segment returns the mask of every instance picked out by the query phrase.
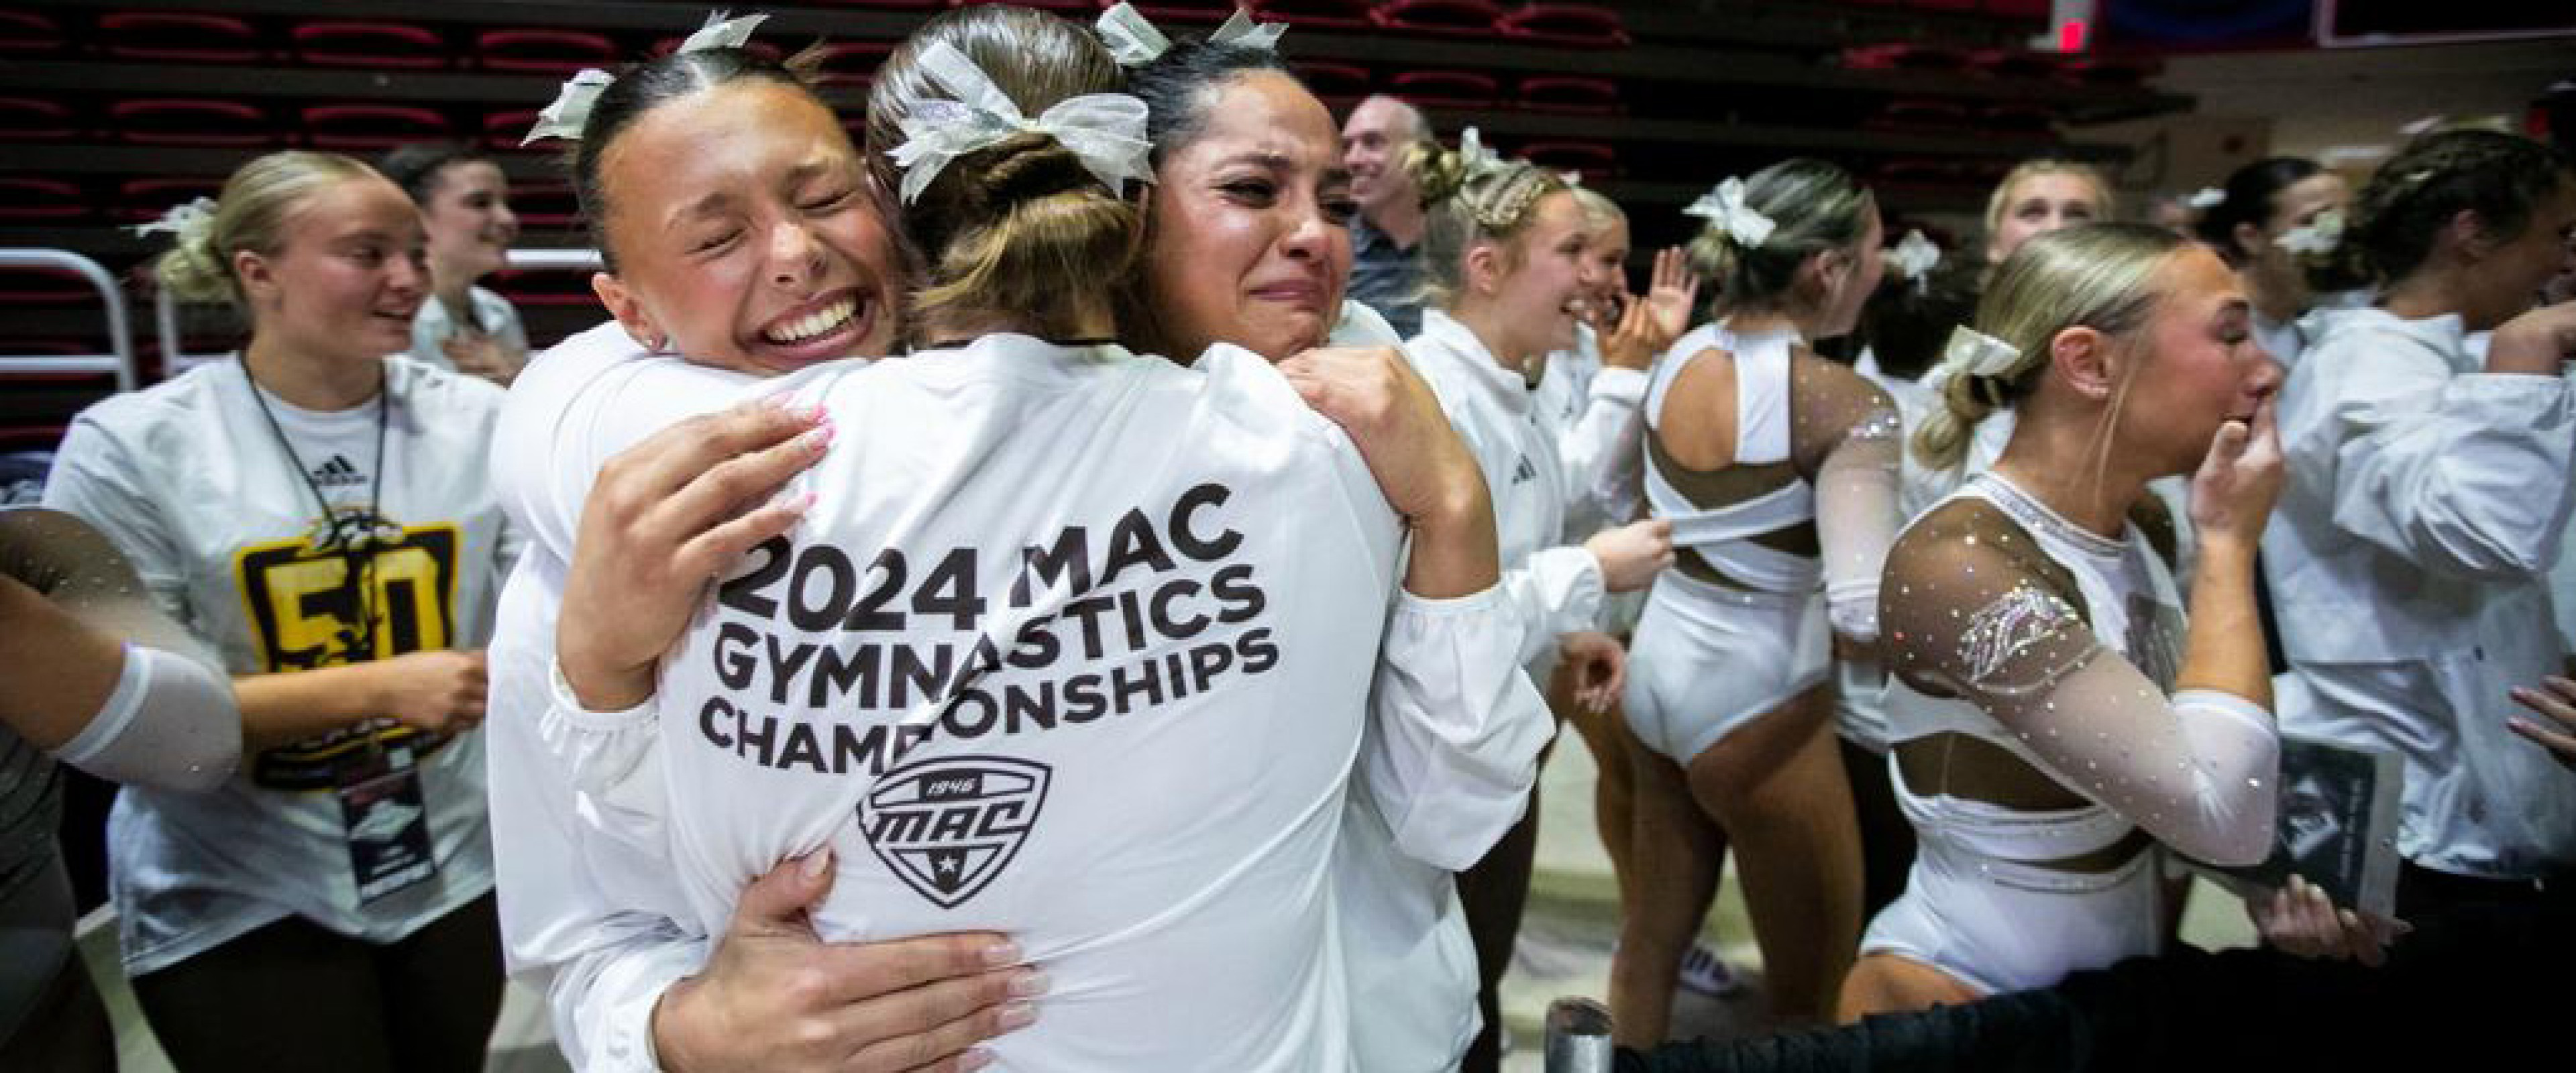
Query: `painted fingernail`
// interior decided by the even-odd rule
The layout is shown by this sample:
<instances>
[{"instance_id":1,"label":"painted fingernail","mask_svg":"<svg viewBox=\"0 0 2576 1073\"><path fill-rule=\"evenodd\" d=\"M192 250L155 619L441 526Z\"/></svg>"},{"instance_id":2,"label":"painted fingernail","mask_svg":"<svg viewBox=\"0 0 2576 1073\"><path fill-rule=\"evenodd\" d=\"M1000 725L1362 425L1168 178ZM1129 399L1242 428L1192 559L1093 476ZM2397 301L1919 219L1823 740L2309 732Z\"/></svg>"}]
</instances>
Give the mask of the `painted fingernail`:
<instances>
[{"instance_id":1,"label":"painted fingernail","mask_svg":"<svg viewBox=\"0 0 2576 1073\"><path fill-rule=\"evenodd\" d=\"M985 963L997 967L1017 964L1023 960L1023 952L1017 944L1006 939L987 946L982 952Z\"/></svg>"},{"instance_id":2,"label":"painted fingernail","mask_svg":"<svg viewBox=\"0 0 2576 1073\"><path fill-rule=\"evenodd\" d=\"M988 1051L977 1049L965 1052L959 1056L957 1067L962 1073L971 1073L971 1071L987 1068L995 1060Z\"/></svg>"},{"instance_id":3,"label":"painted fingernail","mask_svg":"<svg viewBox=\"0 0 2576 1073\"><path fill-rule=\"evenodd\" d=\"M830 868L832 856L831 850L827 847L806 856L801 865L802 874L809 880L819 878Z\"/></svg>"},{"instance_id":4,"label":"painted fingernail","mask_svg":"<svg viewBox=\"0 0 2576 1073\"><path fill-rule=\"evenodd\" d=\"M1043 972L1030 971L1022 973L1014 977L1009 984L1009 994L1016 998L1033 998L1047 993L1051 988L1051 977Z\"/></svg>"},{"instance_id":5,"label":"painted fingernail","mask_svg":"<svg viewBox=\"0 0 2576 1073\"><path fill-rule=\"evenodd\" d=\"M793 495L779 504L781 508L792 515L801 517L807 514L817 501L816 493L809 490Z\"/></svg>"},{"instance_id":6,"label":"painted fingernail","mask_svg":"<svg viewBox=\"0 0 2576 1073\"><path fill-rule=\"evenodd\" d=\"M1037 1019L1037 1007L1025 1002L1015 1002L1004 1006L1000 1012L1000 1023L1003 1031L1014 1031L1028 1026Z\"/></svg>"},{"instance_id":7,"label":"painted fingernail","mask_svg":"<svg viewBox=\"0 0 2576 1073\"><path fill-rule=\"evenodd\" d=\"M812 453L821 454L834 439L835 428L827 422L799 435L799 443Z\"/></svg>"}]
</instances>

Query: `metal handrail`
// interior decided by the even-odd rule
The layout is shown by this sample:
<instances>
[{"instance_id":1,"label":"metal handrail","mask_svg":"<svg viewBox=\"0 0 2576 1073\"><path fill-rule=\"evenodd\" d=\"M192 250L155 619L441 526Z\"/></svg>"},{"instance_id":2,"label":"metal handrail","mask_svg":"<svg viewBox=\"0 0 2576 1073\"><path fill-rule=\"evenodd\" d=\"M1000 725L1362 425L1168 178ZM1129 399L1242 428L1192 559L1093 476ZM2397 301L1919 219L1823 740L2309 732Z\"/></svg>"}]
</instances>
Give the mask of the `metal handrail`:
<instances>
[{"instance_id":1,"label":"metal handrail","mask_svg":"<svg viewBox=\"0 0 2576 1073\"><path fill-rule=\"evenodd\" d=\"M0 372L113 372L120 392L136 388L138 376L125 296L112 277L98 262L74 252L49 248L0 248L0 268L37 268L67 271L83 277L99 294L105 303L111 352L104 354L66 355L0 355Z\"/></svg>"},{"instance_id":2,"label":"metal handrail","mask_svg":"<svg viewBox=\"0 0 2576 1073\"><path fill-rule=\"evenodd\" d=\"M228 354L188 354L183 351L177 325L176 303L166 288L160 288L155 299L155 321L164 357L165 375L174 375L196 365L224 359ZM514 249L506 251L506 264L513 269L566 270L599 270L605 265L601 255L594 249Z\"/></svg>"},{"instance_id":3,"label":"metal handrail","mask_svg":"<svg viewBox=\"0 0 2576 1073\"><path fill-rule=\"evenodd\" d=\"M1611 1016L1606 1006L1594 1000L1568 996L1552 1002L1546 1012L1544 1024L1544 1070L1548 1073L1607 1073L1615 1067Z\"/></svg>"}]
</instances>

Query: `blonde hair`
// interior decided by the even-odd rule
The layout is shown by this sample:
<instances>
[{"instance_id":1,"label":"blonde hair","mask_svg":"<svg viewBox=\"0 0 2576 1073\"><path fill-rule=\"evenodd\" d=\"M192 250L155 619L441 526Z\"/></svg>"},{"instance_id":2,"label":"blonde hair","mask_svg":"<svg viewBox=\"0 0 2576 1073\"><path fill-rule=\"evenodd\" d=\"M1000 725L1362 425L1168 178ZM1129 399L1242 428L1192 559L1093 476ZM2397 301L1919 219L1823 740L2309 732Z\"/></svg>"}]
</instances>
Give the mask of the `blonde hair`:
<instances>
[{"instance_id":1,"label":"blonde hair","mask_svg":"<svg viewBox=\"0 0 2576 1073\"><path fill-rule=\"evenodd\" d=\"M1953 369L1940 385L1939 404L1926 414L1911 443L1918 458L1934 469L1956 468L1964 457L1972 429L1987 416L2028 396L2049 366L2052 340L2069 327L2089 327L2123 341L2145 326L2156 302L2155 275L2173 257L2193 244L2168 230L2143 224L2109 223L2076 226L2033 237L1999 265L1977 308L1974 329L2017 349L2018 356L2007 369L1991 375L1968 375ZM2118 389L2124 398L2127 380Z\"/></svg>"},{"instance_id":2,"label":"blonde hair","mask_svg":"<svg viewBox=\"0 0 2576 1073\"><path fill-rule=\"evenodd\" d=\"M316 193L339 183L379 177L368 165L344 155L297 150L269 153L243 164L226 180L212 212L180 224L174 246L155 262L154 277L174 298L187 303L228 303L247 318L252 312L232 264L235 253L246 251L272 256L280 250L288 221Z\"/></svg>"},{"instance_id":3,"label":"blonde hair","mask_svg":"<svg viewBox=\"0 0 2576 1073\"><path fill-rule=\"evenodd\" d=\"M1449 306L1465 288L1465 254L1479 243L1492 242L1503 244L1506 265L1518 265L1521 254L1515 241L1536 217L1536 208L1546 195L1570 189L1557 173L1522 160L1473 163L1461 152L1426 140L1407 149L1402 166L1416 181L1425 211L1425 228L1421 246L1425 277L1424 299L1435 306Z\"/></svg>"},{"instance_id":4,"label":"blonde hair","mask_svg":"<svg viewBox=\"0 0 2576 1073\"><path fill-rule=\"evenodd\" d=\"M1594 230L1603 230L1614 224L1623 224L1629 222L1625 212L1616 202L1596 190L1580 185L1569 185L1570 189L1585 217L1587 227Z\"/></svg>"},{"instance_id":5,"label":"blonde hair","mask_svg":"<svg viewBox=\"0 0 2576 1073\"><path fill-rule=\"evenodd\" d=\"M1985 215L1985 232L1989 239L2000 229L2016 188L2026 181L2049 175L2068 175L2086 183L2094 190L2100 212L2107 217L2114 209L2115 199L2111 185L2105 176L2091 165L2059 158L2036 158L2019 163L1999 181L1990 196Z\"/></svg>"},{"instance_id":6,"label":"blonde hair","mask_svg":"<svg viewBox=\"0 0 2576 1073\"><path fill-rule=\"evenodd\" d=\"M1717 221L1709 221L1688 244L1684 253L1696 273L1716 286L1716 308L1723 313L1782 308L1800 283L1800 270L1817 254L1852 247L1866 236L1875 204L1873 194L1839 167L1816 159L1794 158L1768 166L1744 180L1744 204L1776 225L1758 246L1747 246Z\"/></svg>"},{"instance_id":7,"label":"blonde hair","mask_svg":"<svg viewBox=\"0 0 2576 1073\"><path fill-rule=\"evenodd\" d=\"M912 295L910 323L918 327L951 312L1005 311L1026 320L1031 333L1055 339L1075 334L1079 312L1116 293L1135 269L1142 246L1142 212L1091 174L1071 150L1048 134L1021 133L950 163L902 212L903 229L922 286ZM1125 80L1115 60L1090 33L1059 17L1027 9L996 5L954 9L926 21L878 70L869 99L865 155L880 190L900 189L903 175L887 154L905 139L899 124L921 101L953 99L918 66L920 53L942 41L971 59L1028 116L1082 94L1120 91Z\"/></svg>"}]
</instances>

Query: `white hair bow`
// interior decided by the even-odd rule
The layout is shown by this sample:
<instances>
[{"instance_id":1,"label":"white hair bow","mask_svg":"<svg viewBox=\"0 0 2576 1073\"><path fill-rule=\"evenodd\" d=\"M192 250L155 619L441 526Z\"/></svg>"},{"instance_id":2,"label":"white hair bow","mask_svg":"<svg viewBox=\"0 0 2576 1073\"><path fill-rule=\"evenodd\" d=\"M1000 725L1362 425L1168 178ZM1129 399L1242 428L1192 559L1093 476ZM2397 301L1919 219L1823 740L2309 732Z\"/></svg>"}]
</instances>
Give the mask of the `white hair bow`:
<instances>
[{"instance_id":1,"label":"white hair bow","mask_svg":"<svg viewBox=\"0 0 2576 1073\"><path fill-rule=\"evenodd\" d=\"M1776 229L1775 221L1749 206L1745 199L1745 186L1740 178L1730 177L1682 211L1686 214L1709 220L1725 230L1738 244L1748 248L1759 247Z\"/></svg>"},{"instance_id":2,"label":"white hair bow","mask_svg":"<svg viewBox=\"0 0 2576 1073\"><path fill-rule=\"evenodd\" d=\"M1124 0L1103 12L1095 24L1096 31L1121 67L1137 67L1153 62L1171 48L1170 39ZM1255 23L1244 9L1238 8L1208 40L1211 45L1230 45L1272 51L1288 27L1286 23Z\"/></svg>"},{"instance_id":3,"label":"white hair bow","mask_svg":"<svg viewBox=\"0 0 2576 1073\"><path fill-rule=\"evenodd\" d=\"M1940 248L1918 230L1910 229L1896 246L1890 249L1885 256L1886 262L1897 271L1900 277L1921 284L1931 270L1939 264L1942 256Z\"/></svg>"},{"instance_id":4,"label":"white hair bow","mask_svg":"<svg viewBox=\"0 0 2576 1073\"><path fill-rule=\"evenodd\" d=\"M2205 211L2225 203L2227 196L2224 190L2216 187L2203 187L2186 199L2186 205L2193 210Z\"/></svg>"},{"instance_id":5,"label":"white hair bow","mask_svg":"<svg viewBox=\"0 0 2576 1073\"><path fill-rule=\"evenodd\" d=\"M1091 173L1114 192L1123 192L1125 180L1151 181L1150 145L1145 139L1147 107L1140 99L1124 94L1088 94L1063 100L1045 110L1035 121L1029 120L971 59L945 42L935 42L921 52L917 62L932 82L958 99L921 101L899 124L906 139L888 153L905 174L899 195L909 205L951 161L999 143L1021 132L1050 136L1074 154Z\"/></svg>"},{"instance_id":6,"label":"white hair bow","mask_svg":"<svg viewBox=\"0 0 2576 1073\"><path fill-rule=\"evenodd\" d=\"M1458 152L1462 165L1462 174L1472 176L1504 166L1504 162L1493 150L1482 142L1481 134L1478 128L1470 126L1462 130Z\"/></svg>"},{"instance_id":7,"label":"white hair bow","mask_svg":"<svg viewBox=\"0 0 2576 1073\"><path fill-rule=\"evenodd\" d=\"M129 230L137 236L146 236L157 233L170 233L184 243L210 226L218 209L218 202L212 198L202 196L172 207L156 220L131 226Z\"/></svg>"},{"instance_id":8,"label":"white hair bow","mask_svg":"<svg viewBox=\"0 0 2576 1073\"><path fill-rule=\"evenodd\" d=\"M2330 209L2318 214L2310 223L2291 229L2273 239L2276 245L2293 254L2319 256L2331 253L2338 248L2345 228L2344 216L2341 210Z\"/></svg>"},{"instance_id":9,"label":"white hair bow","mask_svg":"<svg viewBox=\"0 0 2576 1073\"><path fill-rule=\"evenodd\" d=\"M540 112L539 120L519 144L524 146L545 138L578 140L599 96L615 81L615 75L595 68L582 69L563 84L556 100ZM674 54L743 46L768 15L759 13L731 19L725 11L711 12L703 26L683 40Z\"/></svg>"},{"instance_id":10,"label":"white hair bow","mask_svg":"<svg viewBox=\"0 0 2576 1073\"><path fill-rule=\"evenodd\" d=\"M2010 374L2022 354L2017 347L1967 326L1962 325L1955 328L1944 347L1942 365L1951 370L1954 376L2000 377Z\"/></svg>"}]
</instances>

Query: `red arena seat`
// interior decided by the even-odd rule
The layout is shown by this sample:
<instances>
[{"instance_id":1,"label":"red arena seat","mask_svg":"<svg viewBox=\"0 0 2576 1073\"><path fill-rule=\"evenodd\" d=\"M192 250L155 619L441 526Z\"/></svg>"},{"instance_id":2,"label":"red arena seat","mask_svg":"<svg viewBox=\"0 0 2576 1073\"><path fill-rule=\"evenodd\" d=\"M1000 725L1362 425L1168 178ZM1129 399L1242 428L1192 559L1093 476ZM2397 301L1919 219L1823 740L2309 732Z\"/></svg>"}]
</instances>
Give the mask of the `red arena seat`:
<instances>
[{"instance_id":1,"label":"red arena seat","mask_svg":"<svg viewBox=\"0 0 2576 1073\"><path fill-rule=\"evenodd\" d=\"M1481 109L1493 107L1499 95L1499 85L1493 77L1475 72L1444 70L1406 71L1393 76L1389 83L1394 95L1418 106L1434 108Z\"/></svg>"},{"instance_id":2,"label":"red arena seat","mask_svg":"<svg viewBox=\"0 0 2576 1073\"><path fill-rule=\"evenodd\" d=\"M78 136L79 126L70 108L55 101L22 97L0 97L0 141L63 141Z\"/></svg>"},{"instance_id":3,"label":"red arena seat","mask_svg":"<svg viewBox=\"0 0 2576 1073\"><path fill-rule=\"evenodd\" d=\"M550 143L544 142L526 146L520 144L541 119L539 109L511 109L488 113L482 123L482 138L484 146L489 150L507 153L548 151Z\"/></svg>"},{"instance_id":4,"label":"red arena seat","mask_svg":"<svg viewBox=\"0 0 2576 1073\"><path fill-rule=\"evenodd\" d=\"M527 306L576 307L596 305L597 299L590 285L591 271L577 271L520 269L505 269L492 275L490 288L514 303Z\"/></svg>"},{"instance_id":5,"label":"red arena seat","mask_svg":"<svg viewBox=\"0 0 2576 1073\"><path fill-rule=\"evenodd\" d=\"M1090 15L1102 9L1101 5L1094 0L1013 0L1019 6L1051 11L1070 17ZM989 2L989 0L947 0L947 7L967 7ZM1089 21L1086 17L1076 21Z\"/></svg>"},{"instance_id":6,"label":"red arena seat","mask_svg":"<svg viewBox=\"0 0 2576 1073\"><path fill-rule=\"evenodd\" d=\"M0 176L0 223L21 224L44 224L77 221L89 214L88 200L79 186L59 179L21 175Z\"/></svg>"},{"instance_id":7,"label":"red arena seat","mask_svg":"<svg viewBox=\"0 0 2576 1073\"><path fill-rule=\"evenodd\" d=\"M1519 83L1517 100L1522 107L1534 110L1595 114L1604 114L1620 111L1621 105L1616 83L1608 79L1565 75L1528 76Z\"/></svg>"},{"instance_id":8,"label":"red arena seat","mask_svg":"<svg viewBox=\"0 0 2576 1073\"><path fill-rule=\"evenodd\" d=\"M760 40L751 40L742 46L746 52L777 63L785 58L785 53L776 43ZM650 50L650 55L657 58L675 51L686 39L682 36L670 36L657 41Z\"/></svg>"},{"instance_id":9,"label":"red arena seat","mask_svg":"<svg viewBox=\"0 0 2576 1073\"><path fill-rule=\"evenodd\" d=\"M2042 104L2018 101L2003 101L1989 104L1979 111L1978 127L1988 130L2038 134L2050 131L2057 117L2053 110Z\"/></svg>"},{"instance_id":10,"label":"red arena seat","mask_svg":"<svg viewBox=\"0 0 2576 1073\"><path fill-rule=\"evenodd\" d=\"M872 84L875 72L892 52L894 45L889 42L864 41L832 43L822 46L816 73L820 83L829 86L866 86Z\"/></svg>"},{"instance_id":11,"label":"red arena seat","mask_svg":"<svg viewBox=\"0 0 2576 1073\"><path fill-rule=\"evenodd\" d=\"M576 196L570 183L556 181L513 183L508 194L510 206L524 228L535 230L564 230L576 228L581 224Z\"/></svg>"},{"instance_id":12,"label":"red arena seat","mask_svg":"<svg viewBox=\"0 0 2576 1073\"><path fill-rule=\"evenodd\" d=\"M479 65L487 70L560 74L570 74L585 68L614 69L620 57L617 48L608 36L594 32L558 29L494 29L477 35L474 55Z\"/></svg>"},{"instance_id":13,"label":"red arena seat","mask_svg":"<svg viewBox=\"0 0 2576 1073\"><path fill-rule=\"evenodd\" d=\"M1970 113L1967 107L1951 101L1923 99L1898 99L1887 102L1874 117L1863 124L1873 129L1897 131L1956 130L1969 125Z\"/></svg>"},{"instance_id":14,"label":"red arena seat","mask_svg":"<svg viewBox=\"0 0 2576 1073\"><path fill-rule=\"evenodd\" d=\"M1389 0L1375 9L1379 25L1392 29L1414 32L1488 38L1500 36L1499 25L1503 17L1503 9L1488 0Z\"/></svg>"},{"instance_id":15,"label":"red arena seat","mask_svg":"<svg viewBox=\"0 0 2576 1073\"><path fill-rule=\"evenodd\" d=\"M1175 21L1193 23L1218 23L1230 17L1237 7L1236 0L1148 0L1141 2L1130 1L1137 11L1154 21ZM1099 6L1104 9L1113 5L1114 0L1104 0Z\"/></svg>"},{"instance_id":16,"label":"red arena seat","mask_svg":"<svg viewBox=\"0 0 2576 1073\"><path fill-rule=\"evenodd\" d=\"M1375 27L1374 6L1367 0L1257 0L1249 6L1255 19L1264 22L1286 23L1294 26L1341 30L1369 29Z\"/></svg>"},{"instance_id":17,"label":"red arena seat","mask_svg":"<svg viewBox=\"0 0 2576 1073\"><path fill-rule=\"evenodd\" d=\"M301 113L307 141L317 148L341 150L379 150L416 142L444 140L452 136L452 127L446 116L433 109L415 106L364 104L334 104L305 107Z\"/></svg>"},{"instance_id":18,"label":"red arena seat","mask_svg":"<svg viewBox=\"0 0 2576 1073\"><path fill-rule=\"evenodd\" d=\"M98 305L99 293L85 276L70 271L47 268L0 268L0 302L21 303L33 305L78 304Z\"/></svg>"},{"instance_id":19,"label":"red arena seat","mask_svg":"<svg viewBox=\"0 0 2576 1073\"><path fill-rule=\"evenodd\" d=\"M1963 52L1946 48L1908 43L1886 43L1871 45L1855 46L1844 50L1841 56L1843 67L1859 70L1960 70L1966 66L1967 58Z\"/></svg>"},{"instance_id":20,"label":"red arena seat","mask_svg":"<svg viewBox=\"0 0 2576 1073\"><path fill-rule=\"evenodd\" d=\"M942 0L818 0L822 4L898 10L930 10L943 6Z\"/></svg>"},{"instance_id":21,"label":"red arena seat","mask_svg":"<svg viewBox=\"0 0 2576 1073\"><path fill-rule=\"evenodd\" d=\"M125 100L110 106L108 116L114 137L137 144L251 147L271 145L286 140L259 108L236 101L187 98Z\"/></svg>"},{"instance_id":22,"label":"red arena seat","mask_svg":"<svg viewBox=\"0 0 2576 1073\"><path fill-rule=\"evenodd\" d=\"M1505 15L1499 25L1505 35L1534 42L1584 48L1625 48L1632 42L1617 12L1611 9L1584 4L1532 3Z\"/></svg>"},{"instance_id":23,"label":"red arena seat","mask_svg":"<svg viewBox=\"0 0 2576 1073\"><path fill-rule=\"evenodd\" d=\"M433 70L448 67L451 51L441 36L425 27L399 23L360 21L303 22L290 32L294 53L299 62L316 66L355 67L410 70Z\"/></svg>"},{"instance_id":24,"label":"red arena seat","mask_svg":"<svg viewBox=\"0 0 2576 1073\"><path fill-rule=\"evenodd\" d=\"M68 39L59 23L38 11L0 10L0 55L19 57L39 57L63 52L68 44Z\"/></svg>"},{"instance_id":25,"label":"red arena seat","mask_svg":"<svg viewBox=\"0 0 2576 1073\"><path fill-rule=\"evenodd\" d=\"M204 13L121 11L98 16L96 42L104 54L118 59L155 60L195 63L258 63L268 56L252 23L237 17Z\"/></svg>"},{"instance_id":26,"label":"red arena seat","mask_svg":"<svg viewBox=\"0 0 2576 1073\"><path fill-rule=\"evenodd\" d=\"M1518 155L1534 164L1559 171L1575 173L1588 180L1616 177L1622 173L1616 153L1611 146L1598 142L1565 140L1533 142L1522 145Z\"/></svg>"},{"instance_id":27,"label":"red arena seat","mask_svg":"<svg viewBox=\"0 0 2576 1073\"><path fill-rule=\"evenodd\" d=\"M2055 58L2046 54L2016 49L1985 49L1971 53L1968 58L1970 69L1998 77L2043 78L2053 76L2059 68Z\"/></svg>"},{"instance_id":28,"label":"red arena seat","mask_svg":"<svg viewBox=\"0 0 2576 1073\"><path fill-rule=\"evenodd\" d=\"M2052 9L2051 0L1984 0L1984 11L1991 15L2010 18L2047 20L2051 15Z\"/></svg>"},{"instance_id":29,"label":"red arena seat","mask_svg":"<svg viewBox=\"0 0 2576 1073\"><path fill-rule=\"evenodd\" d=\"M1338 110L1352 106L1372 92L1373 76L1367 67L1355 64L1327 61L1302 61L1291 61L1291 67L1312 92L1330 108Z\"/></svg>"},{"instance_id":30,"label":"red arena seat","mask_svg":"<svg viewBox=\"0 0 2576 1073\"><path fill-rule=\"evenodd\" d=\"M118 185L114 214L123 221L138 223L158 219L172 207L190 202L199 197L213 198L219 195L223 182L220 178L183 178L155 177L128 180Z\"/></svg>"}]
</instances>

